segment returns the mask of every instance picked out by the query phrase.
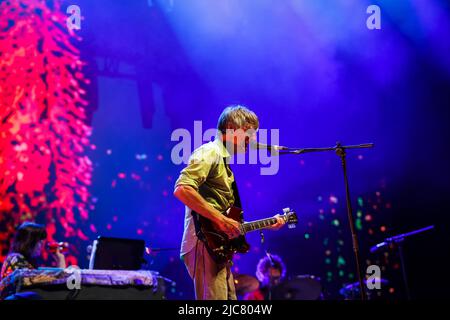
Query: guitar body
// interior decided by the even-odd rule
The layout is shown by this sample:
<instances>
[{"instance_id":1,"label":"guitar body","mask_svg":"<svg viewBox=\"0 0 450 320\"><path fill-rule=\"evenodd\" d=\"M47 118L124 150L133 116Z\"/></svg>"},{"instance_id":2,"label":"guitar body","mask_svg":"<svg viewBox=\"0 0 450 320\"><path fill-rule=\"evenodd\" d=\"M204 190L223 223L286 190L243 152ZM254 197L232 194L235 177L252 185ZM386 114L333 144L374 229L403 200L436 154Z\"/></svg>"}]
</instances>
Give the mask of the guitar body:
<instances>
[{"instance_id":1,"label":"guitar body","mask_svg":"<svg viewBox=\"0 0 450 320\"><path fill-rule=\"evenodd\" d=\"M201 234L198 234L199 238L203 240L209 253L216 263L220 264L224 264L232 260L234 253L245 253L249 251L250 247L246 240L244 235L241 235L236 238L229 239L227 235L217 229L215 225L211 220L207 219L200 215L196 214L198 221L198 228ZM231 207L225 214L229 218L243 224L243 211L239 208L235 207Z\"/></svg>"},{"instance_id":2,"label":"guitar body","mask_svg":"<svg viewBox=\"0 0 450 320\"><path fill-rule=\"evenodd\" d=\"M243 212L240 208L234 207L230 207L224 214L229 218L235 220L240 224L241 232L242 234L236 238L230 239L228 237L225 233L221 232L211 220L207 219L193 211L192 212L195 223L196 233L199 239L203 241L210 255L217 264L224 265L232 260L234 253L245 253L249 251L250 247L245 238L244 234L248 232L264 229L269 227L277 223L277 218L273 217L249 222L244 222L243 217ZM288 208L283 208L283 215L279 216L281 218L287 223L289 228L294 228L298 220L296 214Z\"/></svg>"}]
</instances>

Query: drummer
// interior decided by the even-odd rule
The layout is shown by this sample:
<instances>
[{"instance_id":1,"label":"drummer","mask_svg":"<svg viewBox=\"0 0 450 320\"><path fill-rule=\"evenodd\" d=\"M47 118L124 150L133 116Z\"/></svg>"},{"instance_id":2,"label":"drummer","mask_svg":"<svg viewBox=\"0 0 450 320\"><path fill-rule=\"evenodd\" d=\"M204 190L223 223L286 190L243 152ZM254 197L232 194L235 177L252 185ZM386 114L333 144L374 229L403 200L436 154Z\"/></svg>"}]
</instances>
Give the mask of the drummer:
<instances>
[{"instance_id":1,"label":"drummer","mask_svg":"<svg viewBox=\"0 0 450 320\"><path fill-rule=\"evenodd\" d=\"M260 283L259 289L252 292L246 294L243 298L245 300L271 300L271 289L281 283L281 281L285 278L286 274L286 267L284 263L281 258L277 255L271 254L267 252L265 257L261 258L258 263L256 271L256 275Z\"/></svg>"}]
</instances>

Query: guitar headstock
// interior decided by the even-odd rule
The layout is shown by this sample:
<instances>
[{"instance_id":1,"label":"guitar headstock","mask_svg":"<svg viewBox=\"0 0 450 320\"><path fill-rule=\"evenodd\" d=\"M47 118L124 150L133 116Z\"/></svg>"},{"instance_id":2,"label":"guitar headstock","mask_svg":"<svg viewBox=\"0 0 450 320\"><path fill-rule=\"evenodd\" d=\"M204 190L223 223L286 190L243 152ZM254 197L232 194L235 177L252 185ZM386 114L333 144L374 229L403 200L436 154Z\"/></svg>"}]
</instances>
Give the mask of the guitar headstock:
<instances>
[{"instance_id":1,"label":"guitar headstock","mask_svg":"<svg viewBox=\"0 0 450 320\"><path fill-rule=\"evenodd\" d=\"M288 226L288 228L295 228L297 223L298 223L298 219L296 213L289 208L284 208L283 210L283 214L282 216Z\"/></svg>"}]
</instances>

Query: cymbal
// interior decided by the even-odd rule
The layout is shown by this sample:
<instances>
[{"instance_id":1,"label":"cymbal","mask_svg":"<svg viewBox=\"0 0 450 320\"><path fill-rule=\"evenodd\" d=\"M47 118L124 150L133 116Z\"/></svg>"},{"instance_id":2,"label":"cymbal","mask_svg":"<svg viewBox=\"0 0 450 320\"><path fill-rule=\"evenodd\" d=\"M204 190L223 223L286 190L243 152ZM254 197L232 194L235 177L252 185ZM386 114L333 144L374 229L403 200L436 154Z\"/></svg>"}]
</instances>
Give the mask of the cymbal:
<instances>
[{"instance_id":1,"label":"cymbal","mask_svg":"<svg viewBox=\"0 0 450 320\"><path fill-rule=\"evenodd\" d=\"M347 297L352 297L356 294L359 294L360 290L360 286L359 282L355 282L344 286L344 287L340 289L339 293L344 296ZM383 285L385 285L389 283L389 281L381 278L382 279L377 279L369 280L371 281L365 280L363 281L365 285L364 289L368 294L369 295L371 291L367 287L367 283L380 283Z\"/></svg>"},{"instance_id":2,"label":"cymbal","mask_svg":"<svg viewBox=\"0 0 450 320\"><path fill-rule=\"evenodd\" d=\"M235 274L233 275L236 291L236 293L239 295L252 292L258 289L259 287L259 281L254 277L249 275L241 274Z\"/></svg>"},{"instance_id":3,"label":"cymbal","mask_svg":"<svg viewBox=\"0 0 450 320\"><path fill-rule=\"evenodd\" d=\"M360 286L359 282L355 282L344 286L343 290L359 290ZM378 279L376 278L374 279L369 281L367 280L362 281L367 285L367 283L376 283L380 282L382 284L387 284L390 282L387 280L382 278Z\"/></svg>"},{"instance_id":4,"label":"cymbal","mask_svg":"<svg viewBox=\"0 0 450 320\"><path fill-rule=\"evenodd\" d=\"M272 288L272 299L277 300L316 300L320 298L322 290L322 287L320 283L320 278L315 277L310 275L301 275L284 281L278 285Z\"/></svg>"}]
</instances>

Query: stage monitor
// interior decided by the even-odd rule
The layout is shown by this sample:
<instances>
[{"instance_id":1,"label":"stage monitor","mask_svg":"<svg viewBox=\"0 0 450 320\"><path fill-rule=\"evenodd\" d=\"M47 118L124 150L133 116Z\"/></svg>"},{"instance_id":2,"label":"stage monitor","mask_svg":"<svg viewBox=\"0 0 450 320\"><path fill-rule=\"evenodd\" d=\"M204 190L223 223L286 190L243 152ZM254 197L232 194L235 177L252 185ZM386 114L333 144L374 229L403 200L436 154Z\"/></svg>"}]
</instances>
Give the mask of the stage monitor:
<instances>
[{"instance_id":1,"label":"stage monitor","mask_svg":"<svg viewBox=\"0 0 450 320\"><path fill-rule=\"evenodd\" d=\"M89 269L108 270L137 270L141 269L142 263L145 262L144 258L145 244L144 240L107 237L99 236L97 240L95 240L93 244L89 266Z\"/></svg>"}]
</instances>

